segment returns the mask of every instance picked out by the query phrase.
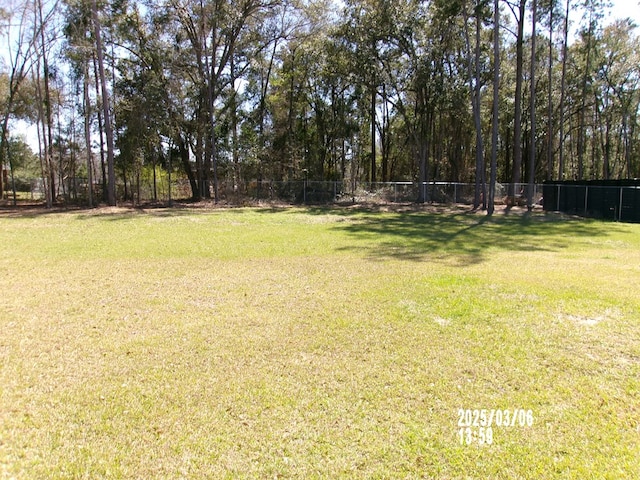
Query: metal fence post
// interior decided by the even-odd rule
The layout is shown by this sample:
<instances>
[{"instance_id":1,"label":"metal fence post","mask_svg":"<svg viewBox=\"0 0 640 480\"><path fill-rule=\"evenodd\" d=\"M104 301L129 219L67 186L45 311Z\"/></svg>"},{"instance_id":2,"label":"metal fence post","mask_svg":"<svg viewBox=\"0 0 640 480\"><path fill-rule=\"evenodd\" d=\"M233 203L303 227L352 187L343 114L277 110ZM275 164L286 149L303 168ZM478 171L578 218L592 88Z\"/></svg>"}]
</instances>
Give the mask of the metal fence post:
<instances>
[{"instance_id":1,"label":"metal fence post","mask_svg":"<svg viewBox=\"0 0 640 480\"><path fill-rule=\"evenodd\" d=\"M620 197L619 206L618 221L621 221L623 204L623 191L624 187L621 186L620 189Z\"/></svg>"},{"instance_id":2,"label":"metal fence post","mask_svg":"<svg viewBox=\"0 0 640 480\"><path fill-rule=\"evenodd\" d=\"M585 186L585 190L584 211L585 216L587 215L588 203L588 186Z\"/></svg>"}]
</instances>

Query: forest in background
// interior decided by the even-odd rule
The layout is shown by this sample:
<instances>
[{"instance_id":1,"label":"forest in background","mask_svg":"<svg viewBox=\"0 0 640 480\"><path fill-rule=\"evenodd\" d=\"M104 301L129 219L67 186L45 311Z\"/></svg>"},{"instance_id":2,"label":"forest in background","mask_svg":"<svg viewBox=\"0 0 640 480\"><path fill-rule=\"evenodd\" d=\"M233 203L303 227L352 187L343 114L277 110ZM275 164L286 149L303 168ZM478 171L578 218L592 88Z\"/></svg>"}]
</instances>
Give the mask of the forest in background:
<instances>
[{"instance_id":1,"label":"forest in background","mask_svg":"<svg viewBox=\"0 0 640 480\"><path fill-rule=\"evenodd\" d=\"M395 181L446 181L475 183L474 205L493 212L496 182L514 184L569 179L611 179L640 177L640 132L637 125L640 102L640 54L636 26L629 18L605 22L608 5L602 0L241 0L113 0L26 0L5 2L0 9L0 30L4 58L0 66L0 192L12 199L20 183L38 176L48 206L70 195L70 190L84 184L80 201L92 205L132 199L140 179L183 178L193 199L218 199L227 191L237 191L249 182L303 180L384 182ZM37 139L21 137L14 127L19 122L37 126ZM528 188L528 206L532 206L533 188Z\"/></svg>"}]
</instances>

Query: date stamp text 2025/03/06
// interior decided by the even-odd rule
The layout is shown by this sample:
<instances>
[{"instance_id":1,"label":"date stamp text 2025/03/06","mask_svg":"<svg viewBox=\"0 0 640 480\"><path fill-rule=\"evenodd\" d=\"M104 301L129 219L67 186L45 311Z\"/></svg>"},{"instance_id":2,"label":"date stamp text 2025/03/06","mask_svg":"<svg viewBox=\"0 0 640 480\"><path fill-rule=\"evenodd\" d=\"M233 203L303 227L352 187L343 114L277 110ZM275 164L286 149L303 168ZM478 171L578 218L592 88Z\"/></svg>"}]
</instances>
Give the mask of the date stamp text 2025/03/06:
<instances>
[{"instance_id":1,"label":"date stamp text 2025/03/06","mask_svg":"<svg viewBox=\"0 0 640 480\"><path fill-rule=\"evenodd\" d=\"M461 408L457 410L457 425L456 436L461 445L469 445L476 444L481 446L486 445L492 445L494 442L494 432L498 429L521 428L529 428L533 426L534 422L534 415L532 409L467 409Z\"/></svg>"}]
</instances>

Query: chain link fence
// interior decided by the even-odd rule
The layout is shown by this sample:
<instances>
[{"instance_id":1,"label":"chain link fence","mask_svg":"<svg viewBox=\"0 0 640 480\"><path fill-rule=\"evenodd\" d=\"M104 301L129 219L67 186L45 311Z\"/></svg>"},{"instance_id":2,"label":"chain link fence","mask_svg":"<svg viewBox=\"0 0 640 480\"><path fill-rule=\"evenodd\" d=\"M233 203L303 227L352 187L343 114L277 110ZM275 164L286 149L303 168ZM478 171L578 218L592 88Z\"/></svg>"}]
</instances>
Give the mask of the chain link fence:
<instances>
[{"instance_id":1,"label":"chain link fence","mask_svg":"<svg viewBox=\"0 0 640 480\"><path fill-rule=\"evenodd\" d=\"M244 182L230 182L222 181L218 184L220 201L231 203L246 203L264 201L297 204L364 203L390 204L415 202L422 197L429 203L473 205L475 193L475 184L452 182L383 182L321 181L303 180L287 181L253 180ZM618 181L577 181L549 182L534 185L534 204L543 206L546 211L557 211L575 215L628 222L640 222L640 180L622 180ZM165 177L155 183L149 180L127 184L119 183L117 187L118 198L137 204L186 200L190 198L192 193L189 181L183 178L169 180ZM57 184L57 201L84 204L88 203L89 187L87 179L75 178ZM528 184L501 184L496 185L495 203L526 206ZM17 183L17 196L19 200L41 201L45 199L46 186L41 178ZM100 203L103 193L102 183L95 183L92 189L94 203ZM5 184L4 199L13 199L13 194L9 185Z\"/></svg>"},{"instance_id":2,"label":"chain link fence","mask_svg":"<svg viewBox=\"0 0 640 480\"><path fill-rule=\"evenodd\" d=\"M445 204L473 204L475 193L475 184L452 182L380 182L324 181L301 180L289 181L252 180L244 182L218 182L219 200L234 203L265 201L304 204L335 203L412 203L422 198L429 202ZM159 182L147 181L117 185L117 195L119 199L133 202L134 204L187 200L192 196L189 180L182 178L174 179L169 183L166 177ZM78 178L57 185L58 194L57 199L62 202L87 203L89 194L88 182L84 179ZM29 192L24 195L32 200L44 200L46 189L42 179L35 179L30 184ZM513 189L514 195L508 200L515 205L526 205L527 184L515 184ZM507 203L509 184L496 184L495 203L500 204ZM102 183L94 183L92 190L94 202L98 202L102 199L103 187ZM534 203L539 204L542 198L542 185L535 185ZM209 193L213 196L213 184ZM488 184L484 189L488 193ZM11 192L6 192L7 196L11 196Z\"/></svg>"},{"instance_id":3,"label":"chain link fence","mask_svg":"<svg viewBox=\"0 0 640 480\"><path fill-rule=\"evenodd\" d=\"M330 203L341 202L364 203L410 203L422 198L429 202L448 204L473 204L475 193L475 184L451 182L379 182L375 183L365 182L292 181L288 182L267 181L248 183L244 188L236 189L248 198L256 200L279 200L294 203ZM526 205L527 184L515 184L513 189L514 195L511 200L512 204ZM496 184L495 203L507 203L509 184ZM534 189L534 203L539 204L542 198L542 185L535 184ZM485 189L488 193L488 184Z\"/></svg>"}]
</instances>

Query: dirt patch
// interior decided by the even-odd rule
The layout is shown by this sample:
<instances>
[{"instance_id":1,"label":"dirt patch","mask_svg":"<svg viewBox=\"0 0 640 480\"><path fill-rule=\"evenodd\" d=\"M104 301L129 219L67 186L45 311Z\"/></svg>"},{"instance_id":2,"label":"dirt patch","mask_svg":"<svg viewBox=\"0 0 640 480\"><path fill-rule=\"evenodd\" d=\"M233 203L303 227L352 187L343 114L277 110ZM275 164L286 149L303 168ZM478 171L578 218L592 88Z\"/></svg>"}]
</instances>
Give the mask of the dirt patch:
<instances>
[{"instance_id":1,"label":"dirt patch","mask_svg":"<svg viewBox=\"0 0 640 480\"><path fill-rule=\"evenodd\" d=\"M573 323L580 326L589 327L594 326L607 321L618 320L622 317L622 313L615 309L608 309L601 313L602 314L583 316L585 315L560 314L557 316L559 320Z\"/></svg>"}]
</instances>

